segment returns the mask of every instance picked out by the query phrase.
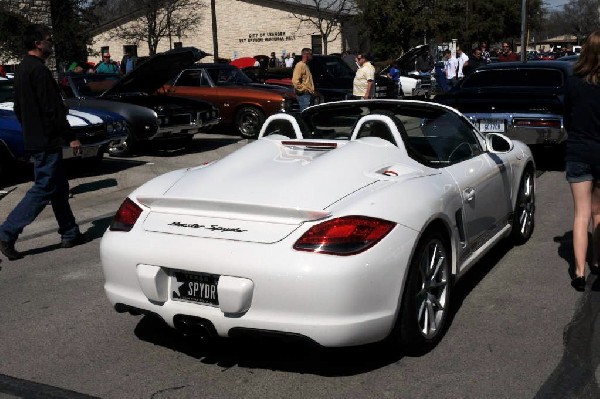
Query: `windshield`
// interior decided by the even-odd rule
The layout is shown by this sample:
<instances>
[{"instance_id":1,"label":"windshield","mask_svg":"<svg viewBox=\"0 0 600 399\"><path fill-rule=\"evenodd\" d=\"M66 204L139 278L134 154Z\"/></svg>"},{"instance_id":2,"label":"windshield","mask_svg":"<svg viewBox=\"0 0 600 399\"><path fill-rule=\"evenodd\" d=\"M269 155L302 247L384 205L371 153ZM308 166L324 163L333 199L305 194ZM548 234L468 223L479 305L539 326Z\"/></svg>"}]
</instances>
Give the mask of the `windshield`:
<instances>
[{"instance_id":1,"label":"windshield","mask_svg":"<svg viewBox=\"0 0 600 399\"><path fill-rule=\"evenodd\" d=\"M299 115L292 115L298 124L302 138L312 140L318 139L337 140L359 139L368 136L381 138L397 145L402 141L410 157L421 163L435 168L463 161L484 152L481 144L472 126L466 120L455 113L443 108L419 104L391 102L361 102L355 105L350 102L344 102L336 106L326 106L309 109ZM280 135L293 139L297 137L294 126L288 119L276 119L266 126L263 136ZM380 122L374 121L358 124L361 117L373 114L388 116L395 126L399 136L394 136L394 132Z\"/></svg>"},{"instance_id":2,"label":"windshield","mask_svg":"<svg viewBox=\"0 0 600 399\"><path fill-rule=\"evenodd\" d=\"M316 70L316 73L319 73L318 69L320 69L321 65L326 69L328 74L334 77L339 78L354 78L355 74L352 70L341 58L334 56L319 56L319 63L314 59L309 63L309 67Z\"/></svg>"},{"instance_id":3,"label":"windshield","mask_svg":"<svg viewBox=\"0 0 600 399\"><path fill-rule=\"evenodd\" d=\"M115 84L119 79L118 75L96 74L89 74L91 75L75 76L71 76L71 85L70 89L72 89L75 96L86 97L98 97L107 90L115 85ZM72 94L66 89L65 91L67 95Z\"/></svg>"},{"instance_id":4,"label":"windshield","mask_svg":"<svg viewBox=\"0 0 600 399\"><path fill-rule=\"evenodd\" d=\"M207 71L215 85L220 86L239 85L252 83L252 81L244 72L237 68L234 67L230 68L207 68Z\"/></svg>"}]
</instances>

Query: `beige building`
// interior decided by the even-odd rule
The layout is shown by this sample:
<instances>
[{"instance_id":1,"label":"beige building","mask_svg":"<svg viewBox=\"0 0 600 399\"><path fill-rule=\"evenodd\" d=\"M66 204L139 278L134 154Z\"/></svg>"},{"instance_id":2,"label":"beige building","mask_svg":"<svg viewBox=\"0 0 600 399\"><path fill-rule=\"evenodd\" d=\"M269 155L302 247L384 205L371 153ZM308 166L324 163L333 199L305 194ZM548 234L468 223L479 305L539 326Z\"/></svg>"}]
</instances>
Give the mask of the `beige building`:
<instances>
[{"instance_id":1,"label":"beige building","mask_svg":"<svg viewBox=\"0 0 600 399\"><path fill-rule=\"evenodd\" d=\"M274 51L279 58L282 54L293 53L299 54L303 47L312 47L316 54L324 52L321 36L314 26L301 22L291 14L294 1L277 0L216 0L216 13L218 32L218 54L220 58L234 59L262 54L267 55ZM204 7L198 12L199 18L195 29L188 32L172 32L170 36L160 40L157 53L176 47L194 46L214 55L210 6L210 0L202 0ZM139 56L149 55L148 45L144 42L127 42L117 36L117 28L107 25L102 32L94 37L93 51L98 54L97 58L90 57L90 61L97 61L103 53L109 52L114 60L120 60L126 48L130 48ZM345 27L339 32L333 32L329 38L337 37L334 41L327 44L327 53L338 53L349 48L355 48L356 34ZM297 14L309 15L313 8L307 5L294 9ZM124 28L140 22L140 18L127 21L118 21L119 25Z\"/></svg>"}]
</instances>

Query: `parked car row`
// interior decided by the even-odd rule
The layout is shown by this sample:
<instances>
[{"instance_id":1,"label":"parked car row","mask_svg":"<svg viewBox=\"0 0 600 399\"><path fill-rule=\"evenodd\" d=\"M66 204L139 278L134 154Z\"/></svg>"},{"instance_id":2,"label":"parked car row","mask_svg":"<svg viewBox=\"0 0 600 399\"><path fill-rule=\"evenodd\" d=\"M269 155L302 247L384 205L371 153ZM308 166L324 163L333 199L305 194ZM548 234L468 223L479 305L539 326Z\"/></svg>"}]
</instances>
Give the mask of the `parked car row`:
<instances>
[{"instance_id":1,"label":"parked car row","mask_svg":"<svg viewBox=\"0 0 600 399\"><path fill-rule=\"evenodd\" d=\"M71 148L67 145L63 148L63 155L64 159L77 158L91 159L97 161L101 159L109 147L121 145L127 138L129 134L128 125L125 118L118 114L107 111L91 109L84 107L71 107L67 118L71 129L82 145L82 151L78 154L74 154ZM14 112L13 94L14 90L13 79L0 81L0 176L7 166L19 162L29 162L29 157L25 150L21 126Z\"/></svg>"},{"instance_id":2,"label":"parked car row","mask_svg":"<svg viewBox=\"0 0 600 399\"><path fill-rule=\"evenodd\" d=\"M175 74L202 58L207 54L195 48L182 48L155 55L128 74L121 78L116 74L68 74L60 79L67 105L71 107L85 107L105 110L121 114L127 121L130 134L126 141L118 145L111 146L108 151L111 155L126 155L141 145L163 141L176 142L184 146L191 142L193 136L203 128L208 128L219 123L219 111L213 104L198 98L194 99L171 96L167 96L160 88Z\"/></svg>"},{"instance_id":3,"label":"parked car row","mask_svg":"<svg viewBox=\"0 0 600 399\"><path fill-rule=\"evenodd\" d=\"M430 51L429 45L421 45L412 49L394 61L400 70L400 78L397 83L387 76L391 65L386 66L375 76L375 99L420 98L427 98L431 93L431 76L416 71L416 62L418 57ZM315 89L325 102L349 99L352 95L353 81L357 67L354 63L348 63L342 57L335 55L321 55L315 54L308 63L315 85ZM290 87L293 68L266 68L250 66L240 68L248 73L249 77L255 82L280 85ZM301 56L297 55L293 65L300 61Z\"/></svg>"}]
</instances>

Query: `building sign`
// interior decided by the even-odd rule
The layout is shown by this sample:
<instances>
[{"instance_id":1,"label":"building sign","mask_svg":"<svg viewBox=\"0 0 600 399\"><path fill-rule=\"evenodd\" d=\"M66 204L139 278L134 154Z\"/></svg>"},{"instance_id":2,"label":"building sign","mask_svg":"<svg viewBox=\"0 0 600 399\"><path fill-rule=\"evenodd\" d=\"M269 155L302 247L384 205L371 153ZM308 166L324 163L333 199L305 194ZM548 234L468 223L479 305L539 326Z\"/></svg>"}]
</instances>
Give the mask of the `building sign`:
<instances>
[{"instance_id":1,"label":"building sign","mask_svg":"<svg viewBox=\"0 0 600 399\"><path fill-rule=\"evenodd\" d=\"M239 41L241 43L248 43L271 42L276 42L291 41L295 40L295 36L292 34L288 34L285 32L277 31L274 32L249 33L247 38L240 38Z\"/></svg>"}]
</instances>

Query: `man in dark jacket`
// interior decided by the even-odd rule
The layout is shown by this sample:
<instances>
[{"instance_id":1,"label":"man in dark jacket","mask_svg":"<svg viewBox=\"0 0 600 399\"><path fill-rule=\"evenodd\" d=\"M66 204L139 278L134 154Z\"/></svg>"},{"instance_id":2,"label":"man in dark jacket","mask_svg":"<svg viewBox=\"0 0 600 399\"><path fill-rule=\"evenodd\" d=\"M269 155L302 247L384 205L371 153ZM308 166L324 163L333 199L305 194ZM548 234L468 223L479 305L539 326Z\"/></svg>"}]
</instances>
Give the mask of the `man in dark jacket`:
<instances>
[{"instance_id":1,"label":"man in dark jacket","mask_svg":"<svg viewBox=\"0 0 600 399\"><path fill-rule=\"evenodd\" d=\"M68 248L87 242L87 237L81 233L74 217L68 201L69 195L69 185L66 177L62 159L62 151L63 143L68 143L75 154L81 153L81 144L70 130L67 118L68 111L61 96L58 85L50 71L45 65L45 60L52 54L53 42L49 28L43 25L35 24L27 27L23 38L27 53L18 67L15 76L15 90L14 111L22 127L26 151L30 154L34 164L35 183L0 227L0 251L10 260L22 258L22 254L15 249L14 245L22 230L33 221L50 201L59 227L58 231L62 238L61 247Z\"/></svg>"},{"instance_id":2,"label":"man in dark jacket","mask_svg":"<svg viewBox=\"0 0 600 399\"><path fill-rule=\"evenodd\" d=\"M463 72L465 76L469 75L475 70L480 67L487 64L486 60L483 56L482 50L479 48L475 48L472 55L467 62L463 65Z\"/></svg>"}]
</instances>

